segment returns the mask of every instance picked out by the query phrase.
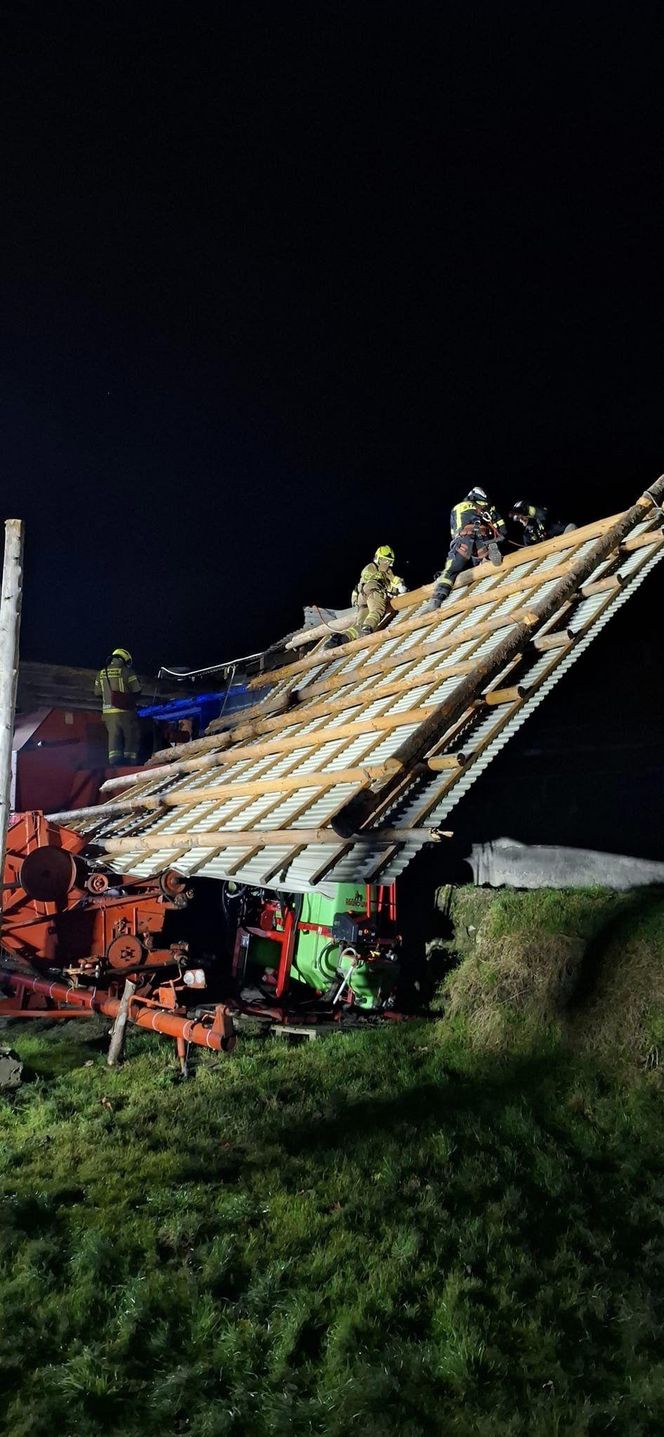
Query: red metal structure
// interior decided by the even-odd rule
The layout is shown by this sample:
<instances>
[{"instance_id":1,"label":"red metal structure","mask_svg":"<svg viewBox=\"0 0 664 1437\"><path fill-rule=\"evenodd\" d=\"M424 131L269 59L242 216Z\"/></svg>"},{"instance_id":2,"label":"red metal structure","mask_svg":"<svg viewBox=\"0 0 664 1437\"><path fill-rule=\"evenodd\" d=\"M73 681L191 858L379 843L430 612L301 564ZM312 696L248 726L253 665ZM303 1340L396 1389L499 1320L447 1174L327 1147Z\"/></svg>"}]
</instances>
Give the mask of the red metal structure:
<instances>
[{"instance_id":1,"label":"red metal structure","mask_svg":"<svg viewBox=\"0 0 664 1437\"><path fill-rule=\"evenodd\" d=\"M98 802L100 785L111 771L108 767L106 732L99 713L58 706L44 707L18 714L14 734L12 806L15 812L26 812L41 806L47 811L65 810Z\"/></svg>"},{"instance_id":2,"label":"red metal structure","mask_svg":"<svg viewBox=\"0 0 664 1437\"><path fill-rule=\"evenodd\" d=\"M194 1021L188 1016L186 998L205 986L204 970L190 967L186 943L155 946L168 912L186 905L188 896L181 878L171 871L146 881L128 880L94 867L82 857L86 839L61 826L49 823L39 811L16 815L9 829L2 898L2 946L12 966L1 974L0 1015L8 1017L56 1017L99 1012L115 1017L126 978L136 985L128 1010L129 1022L175 1037L181 1059L188 1043L229 1051L235 1038L229 1010L220 1004ZM48 970L58 971L58 982L49 981ZM60 979L69 977L71 986Z\"/></svg>"},{"instance_id":3,"label":"red metal structure","mask_svg":"<svg viewBox=\"0 0 664 1437\"><path fill-rule=\"evenodd\" d=\"M234 979L238 980L242 971L247 936L254 936L272 942L276 945L275 954L276 979L274 997L281 1001L288 989L298 929L305 926L298 923L295 912L277 898L264 900L259 911L257 923L246 922L237 926L233 950L232 971Z\"/></svg>"}]
</instances>

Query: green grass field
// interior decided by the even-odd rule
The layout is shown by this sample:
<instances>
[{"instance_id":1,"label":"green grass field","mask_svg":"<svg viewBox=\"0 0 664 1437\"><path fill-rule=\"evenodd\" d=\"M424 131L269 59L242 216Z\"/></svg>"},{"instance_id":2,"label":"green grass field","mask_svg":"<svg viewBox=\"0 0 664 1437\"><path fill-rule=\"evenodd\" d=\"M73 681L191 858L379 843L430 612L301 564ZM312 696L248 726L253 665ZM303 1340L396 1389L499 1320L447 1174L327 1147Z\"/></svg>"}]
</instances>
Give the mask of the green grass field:
<instances>
[{"instance_id":1,"label":"green grass field","mask_svg":"<svg viewBox=\"0 0 664 1437\"><path fill-rule=\"evenodd\" d=\"M243 1040L231 1059L200 1053L191 1080L181 1083L170 1045L134 1031L123 1069L107 1070L100 1040L82 1021L46 1031L14 1027L5 1035L35 1075L18 1093L1 1099L1 1430L16 1437L109 1433L146 1435L296 1434L500 1437L664 1433L664 1115L661 1069L635 1062L629 1075L563 1042L546 1026L540 1040L484 1051L470 1037L456 994L457 1017L417 1022L290 1047L280 1039Z\"/></svg>"}]
</instances>

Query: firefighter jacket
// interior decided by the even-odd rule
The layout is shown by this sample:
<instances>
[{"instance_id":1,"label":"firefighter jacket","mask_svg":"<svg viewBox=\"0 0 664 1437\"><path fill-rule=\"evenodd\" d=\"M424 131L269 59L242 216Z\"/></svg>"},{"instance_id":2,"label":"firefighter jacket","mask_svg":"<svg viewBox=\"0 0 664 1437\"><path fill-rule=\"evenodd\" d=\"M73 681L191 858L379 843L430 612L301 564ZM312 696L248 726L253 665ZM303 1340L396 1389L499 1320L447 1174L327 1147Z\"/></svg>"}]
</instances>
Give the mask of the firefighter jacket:
<instances>
[{"instance_id":1,"label":"firefighter jacket","mask_svg":"<svg viewBox=\"0 0 664 1437\"><path fill-rule=\"evenodd\" d=\"M527 522L524 526L524 544L533 544L541 542L547 538L548 532L548 509L532 505L526 505Z\"/></svg>"},{"instance_id":2,"label":"firefighter jacket","mask_svg":"<svg viewBox=\"0 0 664 1437\"><path fill-rule=\"evenodd\" d=\"M451 540L456 539L462 532L477 538L494 538L500 541L506 537L506 525L504 520L493 506L482 507L477 503L468 499L464 499L452 509L450 517Z\"/></svg>"},{"instance_id":3,"label":"firefighter jacket","mask_svg":"<svg viewBox=\"0 0 664 1437\"><path fill-rule=\"evenodd\" d=\"M352 604L356 605L362 602L364 596L371 591L380 591L387 597L392 597L407 592L406 586L401 578L395 575L391 568L386 570L380 567L376 562L372 561L363 568L359 581L352 595Z\"/></svg>"},{"instance_id":4,"label":"firefighter jacket","mask_svg":"<svg viewBox=\"0 0 664 1437\"><path fill-rule=\"evenodd\" d=\"M116 656L112 656L95 677L95 693L102 698L102 713L116 713L135 710L137 697L141 691L140 682L132 667Z\"/></svg>"}]
</instances>

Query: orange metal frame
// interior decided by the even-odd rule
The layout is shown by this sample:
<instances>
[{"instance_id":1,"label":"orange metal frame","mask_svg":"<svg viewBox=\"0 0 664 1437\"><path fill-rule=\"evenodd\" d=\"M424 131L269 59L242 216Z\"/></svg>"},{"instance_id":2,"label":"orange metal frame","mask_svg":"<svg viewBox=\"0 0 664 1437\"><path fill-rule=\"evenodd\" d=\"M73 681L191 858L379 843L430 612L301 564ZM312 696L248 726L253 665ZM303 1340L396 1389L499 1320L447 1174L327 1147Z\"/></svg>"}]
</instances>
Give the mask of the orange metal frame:
<instances>
[{"instance_id":1,"label":"orange metal frame","mask_svg":"<svg viewBox=\"0 0 664 1437\"><path fill-rule=\"evenodd\" d=\"M80 857L85 845L84 839L61 826L48 823L40 812L17 815L8 832L2 902L2 939L5 950L33 963L64 968L84 961L91 970L97 960L105 960L114 939L140 939L152 967L175 961L170 950L153 950L153 937L163 929L165 916L175 903L158 879L134 882L118 877L113 882L127 891L119 893L109 890L109 880L102 872L87 870ZM30 863L39 865L39 854L48 867L57 862L57 867L46 875L42 892L54 892L56 897L38 897L23 876ZM115 964L128 972L129 963Z\"/></svg>"},{"instance_id":2,"label":"orange metal frame","mask_svg":"<svg viewBox=\"0 0 664 1437\"><path fill-rule=\"evenodd\" d=\"M188 1043L228 1052L235 1042L234 1027L229 1009L219 1004L191 1019L182 998L203 984L186 985L182 972L186 946L178 943L167 949L153 949L152 938L163 929L165 914L182 901L183 883L174 875L134 882L89 868L81 858L86 841L65 828L49 823L39 811L17 815L9 829L2 898L2 941L9 958L30 965L32 972L0 970L0 1016L12 1018L44 1018L85 1017L98 1012L114 1019L120 1010L120 993L128 976L138 985L128 1005L128 1020L140 1027L174 1038L183 1064ZM37 964L73 974L73 986L34 974ZM177 979L157 979L167 966L178 971Z\"/></svg>"},{"instance_id":3,"label":"orange metal frame","mask_svg":"<svg viewBox=\"0 0 664 1437\"><path fill-rule=\"evenodd\" d=\"M140 1027L175 1038L180 1058L184 1059L187 1044L199 1045L220 1052L229 1052L234 1045L235 1037L231 1012L223 1005L216 1005L210 1013L191 1020L177 1005L177 990L172 983L159 988L153 997L136 993L129 1002L128 1020ZM64 984L8 971L0 977L0 981L12 996L0 1000L0 1016L7 1017L53 1018L93 1016L96 1012L115 1019L120 1009L120 999L99 988L68 987Z\"/></svg>"}]
</instances>

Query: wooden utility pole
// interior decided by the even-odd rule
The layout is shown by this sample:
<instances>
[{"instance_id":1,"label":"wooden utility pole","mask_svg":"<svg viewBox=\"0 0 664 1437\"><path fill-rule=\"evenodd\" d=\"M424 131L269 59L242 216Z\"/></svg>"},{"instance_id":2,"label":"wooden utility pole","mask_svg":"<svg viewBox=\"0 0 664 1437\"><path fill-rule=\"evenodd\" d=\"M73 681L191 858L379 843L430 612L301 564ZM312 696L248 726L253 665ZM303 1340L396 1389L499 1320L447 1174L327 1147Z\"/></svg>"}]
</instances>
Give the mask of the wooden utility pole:
<instances>
[{"instance_id":1,"label":"wooden utility pole","mask_svg":"<svg viewBox=\"0 0 664 1437\"><path fill-rule=\"evenodd\" d=\"M19 656L19 641L22 595L23 563L23 523L17 519L7 519L5 523L5 536L0 613L0 884L3 880L6 840L11 801L12 752Z\"/></svg>"}]
</instances>

